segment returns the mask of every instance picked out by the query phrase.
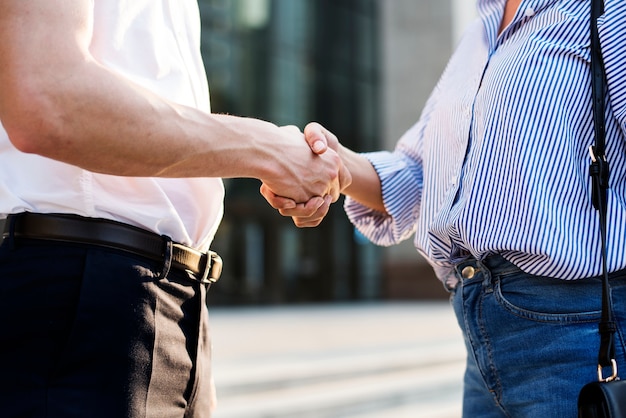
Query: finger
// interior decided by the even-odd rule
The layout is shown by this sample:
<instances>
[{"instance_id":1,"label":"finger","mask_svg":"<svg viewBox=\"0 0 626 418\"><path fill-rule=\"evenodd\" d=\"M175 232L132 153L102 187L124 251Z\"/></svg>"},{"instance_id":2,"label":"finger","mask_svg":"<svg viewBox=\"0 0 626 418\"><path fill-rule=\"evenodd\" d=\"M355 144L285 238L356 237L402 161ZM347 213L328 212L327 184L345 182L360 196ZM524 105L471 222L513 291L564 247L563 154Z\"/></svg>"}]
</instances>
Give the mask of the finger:
<instances>
[{"instance_id":1,"label":"finger","mask_svg":"<svg viewBox=\"0 0 626 418\"><path fill-rule=\"evenodd\" d=\"M316 219L312 220L309 218L302 218L292 217L295 226L299 228L309 228L316 227L320 225L324 218L323 217L315 218Z\"/></svg>"},{"instance_id":2,"label":"finger","mask_svg":"<svg viewBox=\"0 0 626 418\"><path fill-rule=\"evenodd\" d=\"M343 183L345 181L351 181L351 177L350 174L343 164L340 163L338 168L337 175L331 182L327 191L327 195L331 203L333 203L337 201L345 187Z\"/></svg>"},{"instance_id":3,"label":"finger","mask_svg":"<svg viewBox=\"0 0 626 418\"><path fill-rule=\"evenodd\" d=\"M339 178L340 192L343 192L352 182L352 176L350 171L342 163L342 165L339 172ZM333 200L333 204L338 198L337 196L337 198Z\"/></svg>"},{"instance_id":4,"label":"finger","mask_svg":"<svg viewBox=\"0 0 626 418\"><path fill-rule=\"evenodd\" d=\"M344 191L352 182L352 176L350 172L345 165L341 164L339 167L338 175L337 178L332 181L328 190L327 193L331 198L331 203L336 202Z\"/></svg>"},{"instance_id":5,"label":"finger","mask_svg":"<svg viewBox=\"0 0 626 418\"><path fill-rule=\"evenodd\" d=\"M305 218L313 216L317 212L319 208L323 206L326 202L324 198L316 196L304 203L299 203L293 208L280 209L279 211L281 215L285 216L294 217L300 217Z\"/></svg>"},{"instance_id":6,"label":"finger","mask_svg":"<svg viewBox=\"0 0 626 418\"><path fill-rule=\"evenodd\" d=\"M319 225L323 221L327 214L330 208L330 203L327 199L324 204L312 215L308 217L292 217L294 225L300 228L315 227Z\"/></svg>"},{"instance_id":7,"label":"finger","mask_svg":"<svg viewBox=\"0 0 626 418\"><path fill-rule=\"evenodd\" d=\"M284 210L292 209L297 207L296 202L291 199L277 195L271 190L263 183L260 188L260 193L266 200L274 209L278 209L279 211ZM290 215L284 215L287 216L292 216Z\"/></svg>"},{"instance_id":8,"label":"finger","mask_svg":"<svg viewBox=\"0 0 626 418\"><path fill-rule=\"evenodd\" d=\"M332 203L336 202L339 198L341 194L341 185L338 176L331 184L329 189L328 190L327 195L325 195L325 198L329 199L330 203Z\"/></svg>"},{"instance_id":9,"label":"finger","mask_svg":"<svg viewBox=\"0 0 626 418\"><path fill-rule=\"evenodd\" d=\"M310 134L316 136L316 138L325 142L326 146L334 149L333 144L338 144L338 139L336 135L332 132L320 124L316 122L311 122L306 125L303 132L306 136L308 131L311 130Z\"/></svg>"},{"instance_id":10,"label":"finger","mask_svg":"<svg viewBox=\"0 0 626 418\"><path fill-rule=\"evenodd\" d=\"M319 124L315 122L310 122L312 123L307 124L304 131L305 138L311 149L315 153L319 155L324 153L328 148L328 143L326 137L324 133L324 128Z\"/></svg>"}]
</instances>

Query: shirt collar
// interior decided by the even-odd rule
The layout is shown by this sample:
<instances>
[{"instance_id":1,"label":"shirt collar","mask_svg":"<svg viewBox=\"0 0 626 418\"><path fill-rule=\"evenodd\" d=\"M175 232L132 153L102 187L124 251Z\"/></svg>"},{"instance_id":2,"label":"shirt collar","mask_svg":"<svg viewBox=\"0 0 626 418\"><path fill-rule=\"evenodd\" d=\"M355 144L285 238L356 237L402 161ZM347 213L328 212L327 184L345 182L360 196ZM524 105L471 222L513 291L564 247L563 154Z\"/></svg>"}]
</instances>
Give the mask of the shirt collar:
<instances>
[{"instance_id":1,"label":"shirt collar","mask_svg":"<svg viewBox=\"0 0 626 418\"><path fill-rule=\"evenodd\" d=\"M477 6L479 15L484 25L489 43L490 50L495 49L499 38L506 35L506 33L515 28L517 23L526 20L531 19L544 9L549 7L560 0L522 0L516 13L508 28L498 37L498 32L504 11L506 0L478 0Z\"/></svg>"}]
</instances>

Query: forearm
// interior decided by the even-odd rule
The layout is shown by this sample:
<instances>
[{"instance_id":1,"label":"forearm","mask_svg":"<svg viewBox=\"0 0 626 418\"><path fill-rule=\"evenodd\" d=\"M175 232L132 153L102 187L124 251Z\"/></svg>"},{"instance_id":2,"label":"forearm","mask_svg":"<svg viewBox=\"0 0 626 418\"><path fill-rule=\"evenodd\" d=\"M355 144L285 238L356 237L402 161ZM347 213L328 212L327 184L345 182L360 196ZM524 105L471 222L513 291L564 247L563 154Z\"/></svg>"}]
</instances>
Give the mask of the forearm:
<instances>
[{"instance_id":1,"label":"forearm","mask_svg":"<svg viewBox=\"0 0 626 418\"><path fill-rule=\"evenodd\" d=\"M377 173L371 163L363 156L345 147L340 145L338 152L344 164L351 174L352 178L351 184L342 190L342 193L350 197L356 201L372 209L386 214L382 196L381 183Z\"/></svg>"},{"instance_id":2,"label":"forearm","mask_svg":"<svg viewBox=\"0 0 626 418\"><path fill-rule=\"evenodd\" d=\"M119 175L136 176L194 177L200 176L223 177L260 177L268 167L266 150L271 146L265 142L278 134L278 127L265 122L225 115L210 115L195 109L171 103L122 78L93 62L86 62L69 70L66 77L59 77L59 72L21 80L16 86L15 95L3 94L3 99L12 98L2 109L2 120L14 144L23 151L35 153L97 172Z\"/></svg>"}]
</instances>

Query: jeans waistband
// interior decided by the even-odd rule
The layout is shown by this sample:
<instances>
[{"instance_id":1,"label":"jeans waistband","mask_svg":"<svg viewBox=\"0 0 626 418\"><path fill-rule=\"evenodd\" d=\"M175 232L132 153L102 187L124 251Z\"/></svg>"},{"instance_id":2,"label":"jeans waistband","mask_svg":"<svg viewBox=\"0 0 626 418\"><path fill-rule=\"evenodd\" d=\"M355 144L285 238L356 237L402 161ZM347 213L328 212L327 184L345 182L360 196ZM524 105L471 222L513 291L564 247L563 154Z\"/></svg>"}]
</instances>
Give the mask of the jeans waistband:
<instances>
[{"instance_id":1,"label":"jeans waistband","mask_svg":"<svg viewBox=\"0 0 626 418\"><path fill-rule=\"evenodd\" d=\"M454 267L454 274L450 275L444 283L444 287L449 291L454 290L460 282L470 281L481 273L483 278L486 276L488 278L521 272L520 268L500 255L491 255L482 260L471 258L458 263ZM609 273L609 279L626 279L626 269ZM575 280L587 279L600 280L600 276L593 277L574 279ZM563 280L563 282L568 282L573 280Z\"/></svg>"},{"instance_id":2,"label":"jeans waistband","mask_svg":"<svg viewBox=\"0 0 626 418\"><path fill-rule=\"evenodd\" d=\"M482 260L478 260L473 258L469 258L459 263L454 266L454 273L448 277L444 284L445 288L449 291L454 290L461 281L470 280L474 278L479 273L488 273L489 276L494 275L514 273L521 270L516 266L500 255L491 255Z\"/></svg>"},{"instance_id":3,"label":"jeans waistband","mask_svg":"<svg viewBox=\"0 0 626 418\"><path fill-rule=\"evenodd\" d=\"M200 282L209 284L217 281L220 277L222 264L221 258L213 251L205 253L175 242L168 238L137 227L114 221L97 218L90 218L67 214L41 214L26 212L10 215L4 221L2 238L22 238L93 245L117 249L156 261L162 262L169 259L173 267L191 272Z\"/></svg>"}]
</instances>

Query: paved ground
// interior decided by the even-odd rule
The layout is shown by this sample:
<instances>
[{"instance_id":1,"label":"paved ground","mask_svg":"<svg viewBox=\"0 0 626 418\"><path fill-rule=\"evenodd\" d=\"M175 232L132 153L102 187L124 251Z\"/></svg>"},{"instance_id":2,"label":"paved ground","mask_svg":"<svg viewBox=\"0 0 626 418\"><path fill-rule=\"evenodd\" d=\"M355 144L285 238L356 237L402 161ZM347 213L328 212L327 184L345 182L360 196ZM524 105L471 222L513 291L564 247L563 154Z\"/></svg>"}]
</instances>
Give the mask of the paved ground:
<instances>
[{"instance_id":1,"label":"paved ground","mask_svg":"<svg viewBox=\"0 0 626 418\"><path fill-rule=\"evenodd\" d=\"M214 349L214 369L218 395L218 408L214 418L406 418L459 418L464 351L461 336L448 302L417 302L412 303L380 303L370 304L245 308L214 308L210 310Z\"/></svg>"}]
</instances>

